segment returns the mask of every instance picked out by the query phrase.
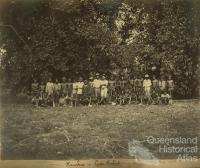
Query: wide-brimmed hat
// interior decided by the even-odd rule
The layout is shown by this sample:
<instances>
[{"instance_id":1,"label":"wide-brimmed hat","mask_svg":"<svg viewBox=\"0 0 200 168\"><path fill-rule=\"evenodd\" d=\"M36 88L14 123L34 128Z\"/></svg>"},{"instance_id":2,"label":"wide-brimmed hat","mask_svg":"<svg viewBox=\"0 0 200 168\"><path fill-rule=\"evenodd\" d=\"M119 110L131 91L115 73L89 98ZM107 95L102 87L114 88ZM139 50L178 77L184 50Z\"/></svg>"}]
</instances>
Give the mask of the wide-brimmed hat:
<instances>
[{"instance_id":1,"label":"wide-brimmed hat","mask_svg":"<svg viewBox=\"0 0 200 168\"><path fill-rule=\"evenodd\" d=\"M101 74L97 73L96 72L96 76L99 76Z\"/></svg>"},{"instance_id":2,"label":"wide-brimmed hat","mask_svg":"<svg viewBox=\"0 0 200 168\"><path fill-rule=\"evenodd\" d=\"M148 78L150 76L147 74L146 73L145 78Z\"/></svg>"}]
</instances>

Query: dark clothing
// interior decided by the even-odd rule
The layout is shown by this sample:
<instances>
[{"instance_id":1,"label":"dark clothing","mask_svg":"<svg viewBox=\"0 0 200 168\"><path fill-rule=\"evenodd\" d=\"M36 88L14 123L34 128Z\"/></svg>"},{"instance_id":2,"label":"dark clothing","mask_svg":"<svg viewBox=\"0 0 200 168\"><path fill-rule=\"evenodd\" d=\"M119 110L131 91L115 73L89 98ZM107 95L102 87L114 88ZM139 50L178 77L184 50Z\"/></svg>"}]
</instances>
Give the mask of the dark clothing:
<instances>
[{"instance_id":1,"label":"dark clothing","mask_svg":"<svg viewBox=\"0 0 200 168\"><path fill-rule=\"evenodd\" d=\"M31 88L31 93L32 97L39 97L40 90L39 83L32 83Z\"/></svg>"},{"instance_id":2,"label":"dark clothing","mask_svg":"<svg viewBox=\"0 0 200 168\"><path fill-rule=\"evenodd\" d=\"M73 84L74 83L69 82L71 83L67 83L67 94L70 98L72 96Z\"/></svg>"},{"instance_id":3,"label":"dark clothing","mask_svg":"<svg viewBox=\"0 0 200 168\"><path fill-rule=\"evenodd\" d=\"M66 82L62 82L61 85L61 93L62 93L66 96L67 96L68 90L68 84Z\"/></svg>"}]
</instances>

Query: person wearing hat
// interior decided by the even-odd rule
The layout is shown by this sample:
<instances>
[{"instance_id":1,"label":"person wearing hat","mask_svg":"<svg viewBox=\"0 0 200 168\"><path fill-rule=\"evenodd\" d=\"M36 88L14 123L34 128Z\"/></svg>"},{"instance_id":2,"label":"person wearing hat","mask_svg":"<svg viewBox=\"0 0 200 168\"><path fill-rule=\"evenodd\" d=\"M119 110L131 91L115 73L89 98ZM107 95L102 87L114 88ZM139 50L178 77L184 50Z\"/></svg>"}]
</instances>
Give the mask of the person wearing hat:
<instances>
[{"instance_id":1,"label":"person wearing hat","mask_svg":"<svg viewBox=\"0 0 200 168\"><path fill-rule=\"evenodd\" d=\"M106 80L105 74L102 75L101 86L100 84L101 88L101 103L105 103L106 99L107 99L108 85L108 80Z\"/></svg>"},{"instance_id":2,"label":"person wearing hat","mask_svg":"<svg viewBox=\"0 0 200 168\"><path fill-rule=\"evenodd\" d=\"M89 78L89 83L92 88L94 84L94 79L91 75Z\"/></svg>"},{"instance_id":3,"label":"person wearing hat","mask_svg":"<svg viewBox=\"0 0 200 168\"><path fill-rule=\"evenodd\" d=\"M95 94L95 98L98 99L99 99L101 95L100 92L101 81L99 77L99 73L96 73L96 77L93 82L93 85Z\"/></svg>"},{"instance_id":4,"label":"person wearing hat","mask_svg":"<svg viewBox=\"0 0 200 168\"><path fill-rule=\"evenodd\" d=\"M148 102L147 103L149 104L151 99L151 95L150 90L151 92L151 86L152 84L150 78L149 80L149 75L147 74L146 73L145 78L143 82L143 85L145 97L146 98Z\"/></svg>"}]
</instances>

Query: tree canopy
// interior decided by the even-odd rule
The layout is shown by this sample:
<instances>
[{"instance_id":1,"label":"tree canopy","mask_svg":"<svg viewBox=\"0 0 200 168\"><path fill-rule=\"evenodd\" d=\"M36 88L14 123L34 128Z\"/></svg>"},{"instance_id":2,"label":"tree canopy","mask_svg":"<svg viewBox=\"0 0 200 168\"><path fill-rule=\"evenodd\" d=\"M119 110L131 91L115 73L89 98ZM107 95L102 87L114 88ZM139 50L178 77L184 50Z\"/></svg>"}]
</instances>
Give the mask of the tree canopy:
<instances>
[{"instance_id":1,"label":"tree canopy","mask_svg":"<svg viewBox=\"0 0 200 168\"><path fill-rule=\"evenodd\" d=\"M21 88L28 85L33 77L41 78L42 74L48 73L60 77L64 75L72 78L80 75L87 78L91 71L109 74L121 72L125 69L133 76L146 73L152 73L152 67L157 67L156 74L161 75L173 74L176 85L176 96L183 98L192 98L198 91L198 83L200 68L199 66L200 14L199 10L200 4L199 0L93 0L31 0L27 1L23 0L13 0L7 1L1 1L0 39L1 55L1 73L5 78L9 87L22 89Z\"/></svg>"}]
</instances>

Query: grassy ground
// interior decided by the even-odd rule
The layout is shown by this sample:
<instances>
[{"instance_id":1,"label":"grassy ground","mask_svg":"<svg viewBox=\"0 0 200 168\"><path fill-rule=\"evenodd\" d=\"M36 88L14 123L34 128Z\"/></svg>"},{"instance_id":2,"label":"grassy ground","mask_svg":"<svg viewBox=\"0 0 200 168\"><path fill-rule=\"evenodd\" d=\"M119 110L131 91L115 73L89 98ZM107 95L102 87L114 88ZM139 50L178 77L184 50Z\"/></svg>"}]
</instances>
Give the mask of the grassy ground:
<instances>
[{"instance_id":1,"label":"grassy ground","mask_svg":"<svg viewBox=\"0 0 200 168\"><path fill-rule=\"evenodd\" d=\"M200 137L200 125L199 127L200 118L199 101L186 101L184 102L176 102L172 105L152 105L148 106L140 105L112 106L108 105L99 107L83 107L71 108L67 107L47 108L35 108L28 104L3 104L2 107L3 111L2 126L2 159L78 159L101 158L131 158L128 153L128 141L133 139L138 140L145 140L146 136L163 137L192 137L196 136ZM143 145L151 151L158 158L174 158L177 157L173 154L158 153L158 145L151 145L143 141Z\"/></svg>"}]
</instances>

